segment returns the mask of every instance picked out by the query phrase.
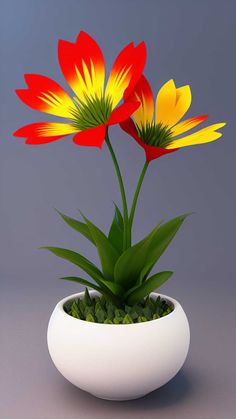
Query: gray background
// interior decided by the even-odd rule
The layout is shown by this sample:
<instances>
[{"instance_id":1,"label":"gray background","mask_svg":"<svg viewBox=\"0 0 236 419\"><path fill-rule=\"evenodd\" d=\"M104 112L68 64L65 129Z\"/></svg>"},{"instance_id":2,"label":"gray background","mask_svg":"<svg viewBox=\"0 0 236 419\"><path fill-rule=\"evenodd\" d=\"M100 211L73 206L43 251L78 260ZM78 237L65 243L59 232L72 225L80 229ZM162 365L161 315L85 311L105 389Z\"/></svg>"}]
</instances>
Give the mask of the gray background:
<instances>
[{"instance_id":1,"label":"gray background","mask_svg":"<svg viewBox=\"0 0 236 419\"><path fill-rule=\"evenodd\" d=\"M235 1L202 0L198 1L66 0L21 1L5 0L1 2L1 71L0 216L1 331L3 338L1 344L1 419L33 419L156 418L235 419L235 265L236 226L235 219L235 163L236 143L234 123L235 117ZM57 42L59 38L73 41L81 28L91 34L102 45L108 68L122 47L132 40L136 43L143 39L147 42L148 60L145 72L155 90L173 76L178 85L190 83L194 95L190 115L210 113L210 123L227 121L223 137L215 143L187 148L155 161L151 166L145 180L135 222L135 239L139 238L150 230L163 216L172 217L187 211L195 211L194 215L187 221L159 263L159 269L171 269L176 272L173 278L161 290L180 300L189 318L192 336L189 356L183 369L174 380L161 389L140 400L120 403L99 400L73 387L54 368L47 352L46 341L46 330L49 317L58 300L80 289L76 284L59 281L57 277L77 273L74 267L45 252L36 249L41 245L59 245L78 250L97 261L94 249L59 219L53 208L57 208L74 216L78 206L102 228L107 228L112 216L113 208L112 199L120 205L120 197L111 161L106 148L102 150L76 147L69 138L44 146L32 147L24 145L23 139L12 138L12 132L22 125L47 118L21 104L13 90L24 86L23 73L40 73L53 78L66 87L57 60ZM115 126L111 131L113 144L125 174L129 203L144 159L142 150L132 140Z\"/></svg>"}]
</instances>

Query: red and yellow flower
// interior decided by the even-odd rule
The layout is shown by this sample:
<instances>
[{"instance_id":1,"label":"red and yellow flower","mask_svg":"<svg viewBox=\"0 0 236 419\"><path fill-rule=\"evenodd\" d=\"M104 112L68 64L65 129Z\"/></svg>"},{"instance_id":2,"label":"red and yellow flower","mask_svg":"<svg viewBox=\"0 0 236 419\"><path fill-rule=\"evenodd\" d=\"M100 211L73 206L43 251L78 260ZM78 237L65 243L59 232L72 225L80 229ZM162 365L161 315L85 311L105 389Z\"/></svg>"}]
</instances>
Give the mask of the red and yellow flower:
<instances>
[{"instance_id":1,"label":"red and yellow flower","mask_svg":"<svg viewBox=\"0 0 236 419\"><path fill-rule=\"evenodd\" d=\"M184 136L180 138L180 135L194 128L205 120L209 115L195 116L179 122L188 110L191 104L191 93L190 86L187 85L177 88L173 80L170 80L162 86L157 95L155 106L153 94L150 85L145 77L142 75L134 89L129 96L130 101L138 100L141 104L133 114L134 121L130 118L124 121L120 124L124 131L131 135L144 150L146 154L146 160L151 161L165 154L173 152L183 147L210 142L216 140L221 137L222 133L217 130L223 127L226 123L219 123L208 126L198 131Z\"/></svg>"},{"instance_id":2,"label":"red and yellow flower","mask_svg":"<svg viewBox=\"0 0 236 419\"><path fill-rule=\"evenodd\" d=\"M19 137L26 137L26 144L42 144L54 141L70 134L75 134L73 142L82 146L94 146L101 147L105 138L107 126L118 123L130 117L140 104L137 100L129 99L129 92L134 88L142 73L146 59L146 51L144 41L136 47L131 43L124 48L117 57L113 65L105 88L105 65L102 51L94 39L84 32L80 32L75 43L60 40L58 49L59 63L64 77L75 94L72 99L61 86L49 78L41 75L31 74L24 75L29 89L21 89L16 91L20 99L33 109L67 119L67 122L38 122L22 127L13 134ZM120 103L126 91L127 98L122 105Z\"/></svg>"}]
</instances>

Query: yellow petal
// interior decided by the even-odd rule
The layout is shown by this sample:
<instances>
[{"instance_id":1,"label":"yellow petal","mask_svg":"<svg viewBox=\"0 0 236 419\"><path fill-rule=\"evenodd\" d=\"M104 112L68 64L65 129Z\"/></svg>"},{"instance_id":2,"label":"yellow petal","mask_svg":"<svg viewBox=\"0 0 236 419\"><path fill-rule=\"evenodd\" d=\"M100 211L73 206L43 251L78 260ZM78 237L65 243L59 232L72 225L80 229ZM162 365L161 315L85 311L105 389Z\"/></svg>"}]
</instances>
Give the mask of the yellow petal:
<instances>
[{"instance_id":1,"label":"yellow petal","mask_svg":"<svg viewBox=\"0 0 236 419\"><path fill-rule=\"evenodd\" d=\"M94 64L92 60L90 62L90 70L83 59L82 64L83 73L79 70L77 66L75 66L75 70L77 77L76 83L77 83L76 93L80 99L86 102L86 98L97 95L99 97L101 97L103 93L104 75L104 71L99 72L97 70L95 74Z\"/></svg>"},{"instance_id":2,"label":"yellow petal","mask_svg":"<svg viewBox=\"0 0 236 419\"><path fill-rule=\"evenodd\" d=\"M67 135L79 131L78 129L69 124L62 123L46 122L44 123L38 123L38 136L41 137L55 136L62 135Z\"/></svg>"},{"instance_id":3,"label":"yellow petal","mask_svg":"<svg viewBox=\"0 0 236 419\"><path fill-rule=\"evenodd\" d=\"M106 89L106 96L112 98L112 102L113 108L119 103L122 98L123 95L125 90L128 86L129 82L131 78L131 70L132 66L130 66L125 68L125 67L118 73L113 74L109 77L108 82Z\"/></svg>"},{"instance_id":4,"label":"yellow petal","mask_svg":"<svg viewBox=\"0 0 236 419\"><path fill-rule=\"evenodd\" d=\"M197 132L184 137L178 140L174 140L165 148L170 149L179 148L188 146L193 145L207 143L216 140L222 136L222 133L216 132L216 130L221 128L226 124L224 123L217 123L219 124L214 124L203 129Z\"/></svg>"},{"instance_id":5,"label":"yellow petal","mask_svg":"<svg viewBox=\"0 0 236 419\"><path fill-rule=\"evenodd\" d=\"M165 125L169 125L170 116L171 116L174 111L176 102L176 89L175 84L173 79L171 79L162 86L157 95L156 102L156 123L161 123Z\"/></svg>"},{"instance_id":6,"label":"yellow petal","mask_svg":"<svg viewBox=\"0 0 236 419\"><path fill-rule=\"evenodd\" d=\"M179 123L178 124L171 128L172 136L174 137L179 135L185 132L190 130L195 127L201 123L206 119L207 119L208 115L200 115L202 116L198 116L190 118L189 118Z\"/></svg>"},{"instance_id":7,"label":"yellow petal","mask_svg":"<svg viewBox=\"0 0 236 419\"><path fill-rule=\"evenodd\" d=\"M191 104L191 90L189 85L186 85L176 89L176 102L174 110L170 113L168 122L168 126L171 127L177 123L184 115L188 110Z\"/></svg>"}]
</instances>

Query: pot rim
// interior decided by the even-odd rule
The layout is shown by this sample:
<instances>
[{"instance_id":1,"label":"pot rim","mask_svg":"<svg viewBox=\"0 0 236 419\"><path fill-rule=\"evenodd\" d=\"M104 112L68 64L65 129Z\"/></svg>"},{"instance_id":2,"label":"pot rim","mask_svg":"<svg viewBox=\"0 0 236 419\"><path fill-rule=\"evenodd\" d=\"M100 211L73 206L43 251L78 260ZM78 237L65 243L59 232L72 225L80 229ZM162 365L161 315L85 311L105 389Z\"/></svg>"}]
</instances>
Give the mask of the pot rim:
<instances>
[{"instance_id":1,"label":"pot rim","mask_svg":"<svg viewBox=\"0 0 236 419\"><path fill-rule=\"evenodd\" d=\"M164 294L153 292L149 293L151 297L156 297L160 296L168 301L173 304L174 308L172 312L165 316L158 319L150 320L143 322L138 323L122 324L107 324L101 323L91 322L84 320L78 319L68 314L64 309L64 304L70 300L77 298L83 295L85 291L80 291L82 292L75 293L61 299L56 305L54 310L59 312L67 321L75 322L78 326L78 321L84 326L86 325L90 327L104 327L109 326L114 328L121 327L145 327L144 325L150 324L148 325L154 324L154 322L169 321L172 317L177 315L177 311L178 312L182 310L180 303L175 299ZM91 296L102 295L98 291L91 289L90 288L89 292Z\"/></svg>"}]
</instances>

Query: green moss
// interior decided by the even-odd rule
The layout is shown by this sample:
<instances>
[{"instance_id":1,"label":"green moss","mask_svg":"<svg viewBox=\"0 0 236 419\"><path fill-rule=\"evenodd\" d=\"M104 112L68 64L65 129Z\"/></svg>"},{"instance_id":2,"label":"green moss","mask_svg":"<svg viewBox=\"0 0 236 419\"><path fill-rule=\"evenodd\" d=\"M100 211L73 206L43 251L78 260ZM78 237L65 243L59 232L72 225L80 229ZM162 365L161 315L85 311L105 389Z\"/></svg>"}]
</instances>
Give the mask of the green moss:
<instances>
[{"instance_id":1,"label":"green moss","mask_svg":"<svg viewBox=\"0 0 236 419\"><path fill-rule=\"evenodd\" d=\"M70 315L75 318L91 322L109 324L127 324L144 322L161 318L171 313L174 308L169 302L159 297L156 299L148 296L142 301L132 306L125 304L119 307L114 304L103 296L99 297L99 296L94 297L90 296L86 287L86 289L83 298L69 301L64 305L64 310Z\"/></svg>"}]
</instances>

